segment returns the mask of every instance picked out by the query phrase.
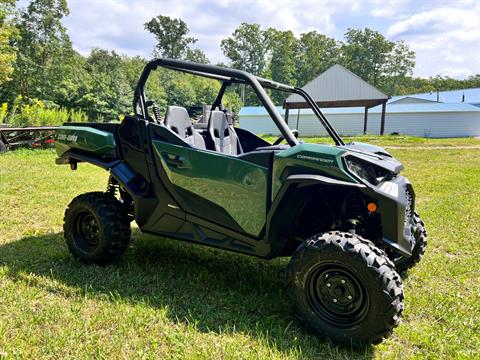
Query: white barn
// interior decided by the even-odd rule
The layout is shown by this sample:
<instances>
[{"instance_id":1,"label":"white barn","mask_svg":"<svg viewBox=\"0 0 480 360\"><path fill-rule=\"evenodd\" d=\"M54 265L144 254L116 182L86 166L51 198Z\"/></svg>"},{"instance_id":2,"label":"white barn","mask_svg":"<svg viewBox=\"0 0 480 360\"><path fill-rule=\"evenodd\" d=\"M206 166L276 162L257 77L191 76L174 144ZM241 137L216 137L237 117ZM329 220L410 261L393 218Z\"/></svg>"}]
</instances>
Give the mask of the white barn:
<instances>
[{"instance_id":1,"label":"white barn","mask_svg":"<svg viewBox=\"0 0 480 360\"><path fill-rule=\"evenodd\" d=\"M386 106L389 97L341 65L336 64L306 84L302 89L309 94L319 107L324 108L355 107L361 107L364 109L363 128L363 133L367 132L369 109L381 105L380 133L384 133L385 114ZM285 117L288 121L290 110L307 109L310 108L304 98L297 94L291 94L284 102L283 106L286 110Z\"/></svg>"},{"instance_id":2,"label":"white barn","mask_svg":"<svg viewBox=\"0 0 480 360\"><path fill-rule=\"evenodd\" d=\"M425 102L421 103L411 103L387 104L386 108L385 129L385 134L397 133L407 135L423 137L465 137L480 136L480 108L466 103L438 103ZM327 108L322 109L326 117L340 134L349 136L363 134L364 108ZM240 127L258 134L269 134L278 135L279 131L263 107L243 107L239 113ZM309 109L290 111L288 122L291 128L297 128L302 136L321 136L327 134L320 122ZM380 134L381 105L369 110L367 134ZM279 112L284 116L284 110L278 106Z\"/></svg>"},{"instance_id":3,"label":"white barn","mask_svg":"<svg viewBox=\"0 0 480 360\"><path fill-rule=\"evenodd\" d=\"M365 133L378 135L395 133L423 137L467 137L480 136L480 88L397 96L390 99L380 91L340 65L335 65L303 87L321 108L327 118L341 135L353 136ZM299 95L291 94L278 110L286 119L291 129L298 129L301 136L322 136L327 134L320 122ZM263 107L243 107L239 113L240 127L258 134L266 134L279 135L278 130Z\"/></svg>"}]
</instances>

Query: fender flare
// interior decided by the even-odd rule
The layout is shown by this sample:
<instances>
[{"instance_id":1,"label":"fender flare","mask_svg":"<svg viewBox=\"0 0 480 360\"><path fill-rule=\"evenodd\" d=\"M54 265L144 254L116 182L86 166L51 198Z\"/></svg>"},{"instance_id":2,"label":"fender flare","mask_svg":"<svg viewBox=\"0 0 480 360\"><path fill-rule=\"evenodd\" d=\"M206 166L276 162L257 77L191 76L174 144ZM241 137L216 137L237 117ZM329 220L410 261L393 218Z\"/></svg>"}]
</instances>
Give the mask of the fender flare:
<instances>
[{"instance_id":1,"label":"fender flare","mask_svg":"<svg viewBox=\"0 0 480 360\"><path fill-rule=\"evenodd\" d=\"M286 205L298 189L319 185L345 187L361 189L366 188L366 185L358 183L353 183L321 175L301 174L296 174L287 177L274 199L267 215L266 234L266 241L272 244L272 251L280 251L284 244L291 239L287 238L278 238L282 235L273 231L277 228L275 225L276 217L282 213L282 207L286 207L290 213L296 213L303 204L305 199L297 199L292 202L292 206Z\"/></svg>"},{"instance_id":2,"label":"fender flare","mask_svg":"<svg viewBox=\"0 0 480 360\"><path fill-rule=\"evenodd\" d=\"M66 164L75 165L80 162L84 162L92 164L110 172L115 179L134 197L140 197L145 196L145 192L142 188L141 184L142 180L138 178L138 177L128 165L118 159L109 160L105 160L95 156L85 154L70 150L55 160L56 164ZM72 167L74 170L76 167Z\"/></svg>"},{"instance_id":3,"label":"fender flare","mask_svg":"<svg viewBox=\"0 0 480 360\"><path fill-rule=\"evenodd\" d=\"M329 186L344 186L357 188L364 189L368 187L363 184L357 183L353 183L321 175L299 174L297 175L291 175L287 177L282 186L279 190L273 202L267 215L267 223L269 224L272 216L280 204L285 198L285 194L292 186L296 186L300 188L321 184Z\"/></svg>"}]
</instances>

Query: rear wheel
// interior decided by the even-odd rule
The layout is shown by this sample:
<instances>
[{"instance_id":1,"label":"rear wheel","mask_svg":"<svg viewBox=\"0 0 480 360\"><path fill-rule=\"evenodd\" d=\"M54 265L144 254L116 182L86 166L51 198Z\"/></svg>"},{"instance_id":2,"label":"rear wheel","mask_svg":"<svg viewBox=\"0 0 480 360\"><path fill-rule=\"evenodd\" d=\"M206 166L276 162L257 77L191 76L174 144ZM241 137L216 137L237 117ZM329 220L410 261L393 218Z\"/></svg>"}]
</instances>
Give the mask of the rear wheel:
<instances>
[{"instance_id":1,"label":"rear wheel","mask_svg":"<svg viewBox=\"0 0 480 360\"><path fill-rule=\"evenodd\" d=\"M75 198L69 205L65 213L64 224L64 233L68 247L73 256L85 262L90 263L104 264L118 259L126 250L130 241L131 232L130 227L130 220L121 203L114 196L101 192L94 192L81 195Z\"/></svg>"},{"instance_id":2,"label":"rear wheel","mask_svg":"<svg viewBox=\"0 0 480 360\"><path fill-rule=\"evenodd\" d=\"M398 326L403 308L403 290L401 278L394 270L394 266L383 251L375 247L373 243L358 236L347 233L332 232L312 237L300 246L293 255L288 270L288 290L294 304L295 316L303 323L321 337L327 337L338 343L357 347L378 343L390 335L394 327Z\"/></svg>"}]
</instances>

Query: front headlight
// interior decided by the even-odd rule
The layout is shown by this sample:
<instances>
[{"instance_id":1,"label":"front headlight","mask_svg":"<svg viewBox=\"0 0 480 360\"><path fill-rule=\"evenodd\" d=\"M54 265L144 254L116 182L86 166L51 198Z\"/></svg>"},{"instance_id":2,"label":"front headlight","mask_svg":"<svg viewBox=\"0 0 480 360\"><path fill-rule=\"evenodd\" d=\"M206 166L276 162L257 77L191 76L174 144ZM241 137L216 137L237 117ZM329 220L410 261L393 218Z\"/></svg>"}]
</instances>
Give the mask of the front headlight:
<instances>
[{"instance_id":1,"label":"front headlight","mask_svg":"<svg viewBox=\"0 0 480 360\"><path fill-rule=\"evenodd\" d=\"M370 163L361 159L351 156L347 156L345 159L348 170L360 178L368 182L373 185L377 185L384 181L389 180L394 177L394 174L388 171L383 168Z\"/></svg>"}]
</instances>

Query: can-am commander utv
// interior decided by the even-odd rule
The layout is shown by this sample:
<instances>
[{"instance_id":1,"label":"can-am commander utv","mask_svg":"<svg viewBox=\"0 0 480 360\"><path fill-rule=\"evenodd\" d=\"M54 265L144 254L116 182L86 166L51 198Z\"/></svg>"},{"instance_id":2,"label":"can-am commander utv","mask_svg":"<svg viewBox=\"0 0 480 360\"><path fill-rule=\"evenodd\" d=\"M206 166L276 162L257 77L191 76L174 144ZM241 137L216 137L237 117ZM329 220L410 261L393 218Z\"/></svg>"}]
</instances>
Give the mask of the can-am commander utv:
<instances>
[{"instance_id":1,"label":"can-am commander utv","mask_svg":"<svg viewBox=\"0 0 480 360\"><path fill-rule=\"evenodd\" d=\"M382 148L362 143L345 144L313 100L304 90L254 76L243 71L170 59L157 59L147 64L140 78L134 97L134 116L125 116L120 124L94 123L68 123L58 129L56 136L57 164L69 164L74 170L81 161L94 164L110 172L108 190L80 195L69 204L64 217L64 232L69 250L82 261L103 264L117 259L127 250L130 239L130 223L133 219L143 232L215 247L267 259L290 255L287 284L297 319L317 334L343 344L358 346L382 342L399 322L404 307L402 281L398 274L413 266L423 255L426 243L426 233L423 222L415 211L415 194L409 181L401 175L402 165ZM148 99L145 90L148 77L159 67L217 80L222 84L217 96L198 122L194 122L185 107L169 104L164 118L153 100ZM222 106L222 100L229 86L248 86L265 108L281 135L273 144L244 129L233 127L231 114ZM298 140L298 132L290 129L268 96L266 89L297 94L304 99L332 139L333 145L304 143Z\"/></svg>"}]
</instances>

